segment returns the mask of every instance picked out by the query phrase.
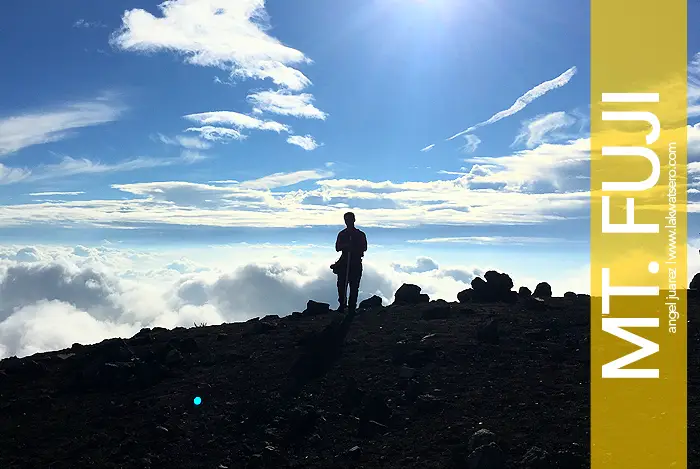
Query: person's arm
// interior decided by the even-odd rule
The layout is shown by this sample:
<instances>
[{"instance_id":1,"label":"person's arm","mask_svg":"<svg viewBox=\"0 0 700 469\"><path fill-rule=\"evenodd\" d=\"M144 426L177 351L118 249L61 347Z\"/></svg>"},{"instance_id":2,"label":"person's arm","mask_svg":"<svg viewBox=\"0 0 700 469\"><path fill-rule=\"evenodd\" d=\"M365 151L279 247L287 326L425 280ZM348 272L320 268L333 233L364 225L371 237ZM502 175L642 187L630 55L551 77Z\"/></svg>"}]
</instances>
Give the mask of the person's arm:
<instances>
[{"instance_id":1,"label":"person's arm","mask_svg":"<svg viewBox=\"0 0 700 469\"><path fill-rule=\"evenodd\" d=\"M361 251L364 255L364 252L366 252L368 247L367 244L367 239L365 234L363 233L362 232L361 243Z\"/></svg>"},{"instance_id":2,"label":"person's arm","mask_svg":"<svg viewBox=\"0 0 700 469\"><path fill-rule=\"evenodd\" d=\"M341 241L341 238L342 232L340 232L337 237L336 244L336 251L339 252L347 249L348 247L348 242L346 241Z\"/></svg>"}]
</instances>

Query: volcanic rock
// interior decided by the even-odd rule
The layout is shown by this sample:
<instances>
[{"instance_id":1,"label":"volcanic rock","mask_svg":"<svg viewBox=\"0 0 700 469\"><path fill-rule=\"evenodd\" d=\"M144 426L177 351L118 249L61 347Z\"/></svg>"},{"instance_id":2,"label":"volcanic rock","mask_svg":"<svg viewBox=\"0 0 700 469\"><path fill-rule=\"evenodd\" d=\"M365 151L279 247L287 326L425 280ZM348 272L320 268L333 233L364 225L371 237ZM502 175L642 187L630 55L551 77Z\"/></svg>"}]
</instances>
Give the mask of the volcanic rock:
<instances>
[{"instance_id":1,"label":"volcanic rock","mask_svg":"<svg viewBox=\"0 0 700 469\"><path fill-rule=\"evenodd\" d=\"M484 279L477 277L472 280L471 284L473 292L471 296L473 301L482 302L503 302L512 303L517 301L517 294L512 292L513 284L512 279L506 274L493 271L489 271L484 274Z\"/></svg>"},{"instance_id":2,"label":"volcanic rock","mask_svg":"<svg viewBox=\"0 0 700 469\"><path fill-rule=\"evenodd\" d=\"M534 297L542 299L547 299L552 297L552 290L550 285L546 282L542 282L537 285L533 294Z\"/></svg>"},{"instance_id":3,"label":"volcanic rock","mask_svg":"<svg viewBox=\"0 0 700 469\"><path fill-rule=\"evenodd\" d=\"M430 300L428 294L421 294L421 287L413 284L403 284L395 293L395 297L394 304L417 304L428 303Z\"/></svg>"},{"instance_id":4,"label":"volcanic rock","mask_svg":"<svg viewBox=\"0 0 700 469\"><path fill-rule=\"evenodd\" d=\"M371 309L379 307L382 307L382 298L376 295L375 295L370 298L368 298L360 302L359 307L359 309Z\"/></svg>"},{"instance_id":5,"label":"volcanic rock","mask_svg":"<svg viewBox=\"0 0 700 469\"><path fill-rule=\"evenodd\" d=\"M302 313L302 315L309 316L315 316L330 313L330 304L326 303L322 303L311 300L308 300L306 309Z\"/></svg>"},{"instance_id":6,"label":"volcanic rock","mask_svg":"<svg viewBox=\"0 0 700 469\"><path fill-rule=\"evenodd\" d=\"M459 292L457 296L458 301L461 303L467 303L471 301L472 300L473 290L470 288Z\"/></svg>"}]
</instances>

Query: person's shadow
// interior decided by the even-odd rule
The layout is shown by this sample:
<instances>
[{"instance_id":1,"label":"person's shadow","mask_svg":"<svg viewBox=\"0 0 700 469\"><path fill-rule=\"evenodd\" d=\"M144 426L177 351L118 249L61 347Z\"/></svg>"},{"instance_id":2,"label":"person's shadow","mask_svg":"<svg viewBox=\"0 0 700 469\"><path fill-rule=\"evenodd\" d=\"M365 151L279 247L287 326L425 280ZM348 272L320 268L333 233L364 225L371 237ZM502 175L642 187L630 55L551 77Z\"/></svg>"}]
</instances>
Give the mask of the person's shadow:
<instances>
[{"instance_id":1,"label":"person's shadow","mask_svg":"<svg viewBox=\"0 0 700 469\"><path fill-rule=\"evenodd\" d=\"M325 375L342 354L342 349L353 319L356 315L356 311L349 311L341 318L336 318L318 334L304 344L304 349L290 370L290 380L285 393L289 397L296 396L306 384Z\"/></svg>"}]
</instances>

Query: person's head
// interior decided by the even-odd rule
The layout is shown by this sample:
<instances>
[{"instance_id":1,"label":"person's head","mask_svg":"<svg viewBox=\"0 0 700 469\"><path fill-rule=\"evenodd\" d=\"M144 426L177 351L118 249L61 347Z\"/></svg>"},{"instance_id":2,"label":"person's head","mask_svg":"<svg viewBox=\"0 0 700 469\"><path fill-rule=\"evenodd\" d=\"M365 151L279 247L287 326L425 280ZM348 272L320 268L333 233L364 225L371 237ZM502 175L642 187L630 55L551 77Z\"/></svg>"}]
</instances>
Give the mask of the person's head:
<instances>
[{"instance_id":1,"label":"person's head","mask_svg":"<svg viewBox=\"0 0 700 469\"><path fill-rule=\"evenodd\" d=\"M354 227L355 221L355 217L354 213L350 212L346 212L344 216L345 223L348 228L350 228Z\"/></svg>"}]
</instances>

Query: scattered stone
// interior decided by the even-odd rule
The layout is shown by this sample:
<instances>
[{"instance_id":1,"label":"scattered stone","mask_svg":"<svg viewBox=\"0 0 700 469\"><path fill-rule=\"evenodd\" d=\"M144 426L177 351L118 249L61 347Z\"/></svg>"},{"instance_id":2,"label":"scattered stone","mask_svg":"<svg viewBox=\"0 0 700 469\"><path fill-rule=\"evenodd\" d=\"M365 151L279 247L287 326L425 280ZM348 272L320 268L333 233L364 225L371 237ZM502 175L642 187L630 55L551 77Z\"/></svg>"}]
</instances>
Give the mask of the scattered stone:
<instances>
[{"instance_id":1,"label":"scattered stone","mask_svg":"<svg viewBox=\"0 0 700 469\"><path fill-rule=\"evenodd\" d=\"M445 406L445 401L442 399L429 393L419 395L415 404L418 410L422 412L430 412L438 410Z\"/></svg>"},{"instance_id":2,"label":"scattered stone","mask_svg":"<svg viewBox=\"0 0 700 469\"><path fill-rule=\"evenodd\" d=\"M311 300L308 300L306 309L302 313L303 316L315 316L330 313L330 304L326 303L322 303Z\"/></svg>"},{"instance_id":3,"label":"scattered stone","mask_svg":"<svg viewBox=\"0 0 700 469\"><path fill-rule=\"evenodd\" d=\"M421 287L413 284L404 284L395 292L395 297L394 304L417 304L428 303L430 300L428 294L421 294Z\"/></svg>"},{"instance_id":4,"label":"scattered stone","mask_svg":"<svg viewBox=\"0 0 700 469\"><path fill-rule=\"evenodd\" d=\"M498 321L495 319L491 319L481 325L477 327L477 340L482 343L495 345L499 344L500 336L498 326Z\"/></svg>"},{"instance_id":5,"label":"scattered stone","mask_svg":"<svg viewBox=\"0 0 700 469\"><path fill-rule=\"evenodd\" d=\"M518 293L519 297L523 298L524 299L529 298L533 295L530 289L524 286L523 286L519 288Z\"/></svg>"},{"instance_id":6,"label":"scattered stone","mask_svg":"<svg viewBox=\"0 0 700 469\"><path fill-rule=\"evenodd\" d=\"M351 448L346 452L346 456L351 457L349 458L355 459L359 458L361 455L361 449L359 446L355 446Z\"/></svg>"},{"instance_id":7,"label":"scattered stone","mask_svg":"<svg viewBox=\"0 0 700 469\"><path fill-rule=\"evenodd\" d=\"M360 419L359 423L358 432L358 436L362 438L371 438L380 435L386 434L388 431L388 427L385 425L375 421L371 420Z\"/></svg>"},{"instance_id":8,"label":"scattered stone","mask_svg":"<svg viewBox=\"0 0 700 469\"><path fill-rule=\"evenodd\" d=\"M467 303L471 301L472 300L473 290L470 288L462 291L458 293L457 298L460 303Z\"/></svg>"},{"instance_id":9,"label":"scattered stone","mask_svg":"<svg viewBox=\"0 0 700 469\"><path fill-rule=\"evenodd\" d=\"M546 282L542 282L537 285L533 294L535 298L543 299L547 299L552 297L552 290L550 285Z\"/></svg>"},{"instance_id":10,"label":"scattered stone","mask_svg":"<svg viewBox=\"0 0 700 469\"><path fill-rule=\"evenodd\" d=\"M472 451L467 460L467 469L505 469L505 457L500 447L495 443L493 442L486 445L477 447L474 451Z\"/></svg>"},{"instance_id":11,"label":"scattered stone","mask_svg":"<svg viewBox=\"0 0 700 469\"><path fill-rule=\"evenodd\" d=\"M473 451L479 447L487 445L491 443L497 443L496 435L488 429L480 429L473 434L469 439L468 446L469 452Z\"/></svg>"},{"instance_id":12,"label":"scattered stone","mask_svg":"<svg viewBox=\"0 0 700 469\"><path fill-rule=\"evenodd\" d=\"M228 336L226 333L219 333L217 336L216 340L220 342L225 340L229 337Z\"/></svg>"},{"instance_id":13,"label":"scattered stone","mask_svg":"<svg viewBox=\"0 0 700 469\"><path fill-rule=\"evenodd\" d=\"M382 298L376 295L375 295L370 298L365 299L359 303L359 309L371 309L381 307L383 306L382 302Z\"/></svg>"},{"instance_id":14,"label":"scattered stone","mask_svg":"<svg viewBox=\"0 0 700 469\"><path fill-rule=\"evenodd\" d=\"M437 334L433 333L431 334L429 334L423 337L422 337L420 342L423 344L427 342L429 340L434 337L436 337Z\"/></svg>"},{"instance_id":15,"label":"scattered stone","mask_svg":"<svg viewBox=\"0 0 700 469\"><path fill-rule=\"evenodd\" d=\"M541 299L534 296L526 300L525 305L525 309L533 311L545 311L547 308L547 304Z\"/></svg>"},{"instance_id":16,"label":"scattered stone","mask_svg":"<svg viewBox=\"0 0 700 469\"><path fill-rule=\"evenodd\" d=\"M522 469L556 469L556 466L549 453L541 448L534 446L527 451L520 463Z\"/></svg>"},{"instance_id":17,"label":"scattered stone","mask_svg":"<svg viewBox=\"0 0 700 469\"><path fill-rule=\"evenodd\" d=\"M554 454L550 456L556 469L562 468L569 469L585 469L586 467L590 467L588 458L576 453L568 451L558 451Z\"/></svg>"}]
</instances>

